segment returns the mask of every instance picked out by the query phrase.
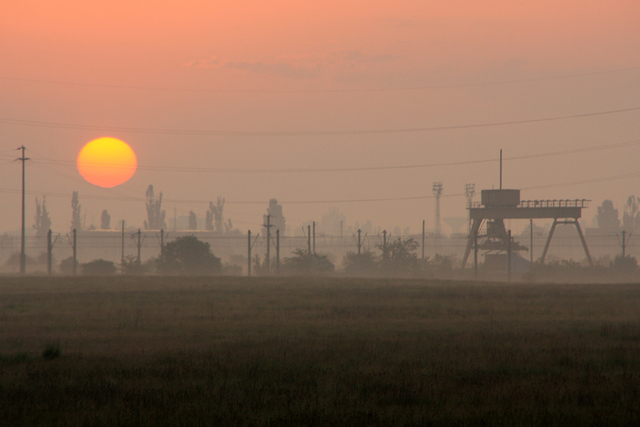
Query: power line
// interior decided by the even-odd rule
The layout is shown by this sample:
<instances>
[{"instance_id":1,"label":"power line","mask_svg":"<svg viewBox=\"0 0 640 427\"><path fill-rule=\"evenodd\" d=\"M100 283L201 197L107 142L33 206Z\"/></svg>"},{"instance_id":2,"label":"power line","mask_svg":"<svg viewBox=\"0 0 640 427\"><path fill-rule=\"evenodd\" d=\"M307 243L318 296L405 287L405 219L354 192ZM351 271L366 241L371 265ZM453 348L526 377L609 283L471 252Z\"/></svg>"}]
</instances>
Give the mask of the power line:
<instances>
[{"instance_id":1,"label":"power line","mask_svg":"<svg viewBox=\"0 0 640 427\"><path fill-rule=\"evenodd\" d=\"M547 122L599 116L638 111L640 107L627 108L587 113L519 120L458 125L387 129L352 130L334 131L214 131L179 129L140 128L134 127L117 127L50 122L27 120L0 118L0 124L75 130L90 130L129 133L192 136L221 136L244 137L272 137L303 136L348 136L380 134L417 133L435 131L471 129Z\"/></svg>"},{"instance_id":2,"label":"power line","mask_svg":"<svg viewBox=\"0 0 640 427\"><path fill-rule=\"evenodd\" d=\"M176 92L211 93L282 93L286 94L307 93L354 93L411 91L437 89L457 88L491 86L557 80L630 71L637 71L640 67L629 67L617 69L568 74L558 76L540 77L482 82L416 86L381 88L361 88L325 89L268 90L260 89L222 89L188 88L153 86L123 85L73 82L68 81L0 76L2 80L70 86L103 88L101 89L119 89Z\"/></svg>"},{"instance_id":3,"label":"power line","mask_svg":"<svg viewBox=\"0 0 640 427\"><path fill-rule=\"evenodd\" d=\"M241 174L254 173L315 173L338 172L373 171L386 170L415 169L438 167L457 166L496 162L495 158L483 159L465 161L445 162L422 164L409 165L331 168L283 168L279 169L223 168L182 167L168 166L152 166L138 165L137 169L142 170L171 172L221 173L237 173ZM547 157L580 153L627 147L640 145L640 140L633 140L620 143L609 144L548 152L544 153L530 154L515 156L507 156L502 159L505 161ZM43 158L38 164L44 167L43 164L66 166L71 166L75 167L76 163L72 161L59 160ZM97 163L89 163L95 166L100 166L103 164Z\"/></svg>"}]
</instances>

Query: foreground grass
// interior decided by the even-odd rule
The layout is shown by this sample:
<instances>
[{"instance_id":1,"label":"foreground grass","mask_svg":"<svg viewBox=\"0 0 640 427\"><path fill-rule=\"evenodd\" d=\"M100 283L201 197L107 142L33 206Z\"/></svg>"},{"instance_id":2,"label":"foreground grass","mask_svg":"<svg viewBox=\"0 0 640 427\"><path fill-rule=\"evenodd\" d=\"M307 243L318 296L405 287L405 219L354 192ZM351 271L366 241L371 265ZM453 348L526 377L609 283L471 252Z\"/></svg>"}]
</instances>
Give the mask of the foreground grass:
<instances>
[{"instance_id":1,"label":"foreground grass","mask_svg":"<svg viewBox=\"0 0 640 427\"><path fill-rule=\"evenodd\" d=\"M640 419L640 295L637 285L516 285L387 280L197 278L0 278L0 419L4 425L279 425L636 425ZM60 350L59 356L43 358L43 351Z\"/></svg>"}]
</instances>

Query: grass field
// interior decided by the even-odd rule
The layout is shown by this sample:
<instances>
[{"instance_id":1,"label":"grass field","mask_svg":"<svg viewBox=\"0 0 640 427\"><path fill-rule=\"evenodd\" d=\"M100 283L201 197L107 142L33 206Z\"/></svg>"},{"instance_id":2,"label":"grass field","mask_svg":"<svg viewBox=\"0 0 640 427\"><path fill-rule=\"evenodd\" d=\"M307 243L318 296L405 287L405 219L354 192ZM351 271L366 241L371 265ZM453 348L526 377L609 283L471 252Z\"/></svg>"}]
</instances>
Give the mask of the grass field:
<instances>
[{"instance_id":1,"label":"grass field","mask_svg":"<svg viewBox=\"0 0 640 427\"><path fill-rule=\"evenodd\" d=\"M318 278L200 278L119 276L106 278L72 278L0 277L0 425L115 426L119 425L218 426L344 425L353 426L492 425L637 425L640 421L640 285L556 285Z\"/></svg>"}]
</instances>

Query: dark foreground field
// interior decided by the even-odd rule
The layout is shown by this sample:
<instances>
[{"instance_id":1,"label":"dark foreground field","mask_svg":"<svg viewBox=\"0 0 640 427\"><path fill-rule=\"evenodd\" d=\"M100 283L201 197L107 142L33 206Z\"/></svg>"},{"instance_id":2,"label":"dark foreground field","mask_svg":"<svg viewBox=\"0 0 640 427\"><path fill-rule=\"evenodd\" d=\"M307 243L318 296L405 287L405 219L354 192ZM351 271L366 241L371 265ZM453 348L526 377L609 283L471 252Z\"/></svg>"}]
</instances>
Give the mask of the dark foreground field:
<instances>
[{"instance_id":1,"label":"dark foreground field","mask_svg":"<svg viewBox=\"0 0 640 427\"><path fill-rule=\"evenodd\" d=\"M89 426L148 425L187 426L378 425L637 425L640 420L640 296L639 285L539 285L387 280L199 278L0 278L0 425L66 425Z\"/></svg>"}]
</instances>

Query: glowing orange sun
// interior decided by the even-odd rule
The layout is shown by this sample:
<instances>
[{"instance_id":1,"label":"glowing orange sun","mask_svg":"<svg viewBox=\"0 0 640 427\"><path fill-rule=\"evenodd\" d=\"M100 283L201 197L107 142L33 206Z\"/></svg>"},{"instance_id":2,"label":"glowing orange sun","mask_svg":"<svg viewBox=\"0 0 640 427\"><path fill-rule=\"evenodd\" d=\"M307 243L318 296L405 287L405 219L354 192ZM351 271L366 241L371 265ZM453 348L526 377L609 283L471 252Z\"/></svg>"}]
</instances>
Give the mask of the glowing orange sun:
<instances>
[{"instance_id":1,"label":"glowing orange sun","mask_svg":"<svg viewBox=\"0 0 640 427\"><path fill-rule=\"evenodd\" d=\"M126 143L118 139L109 137L103 137L88 142L81 150L77 159L77 166L80 174L89 182L97 186L109 188L122 184L131 178L134 174L137 168L137 158L131 147Z\"/></svg>"}]
</instances>

